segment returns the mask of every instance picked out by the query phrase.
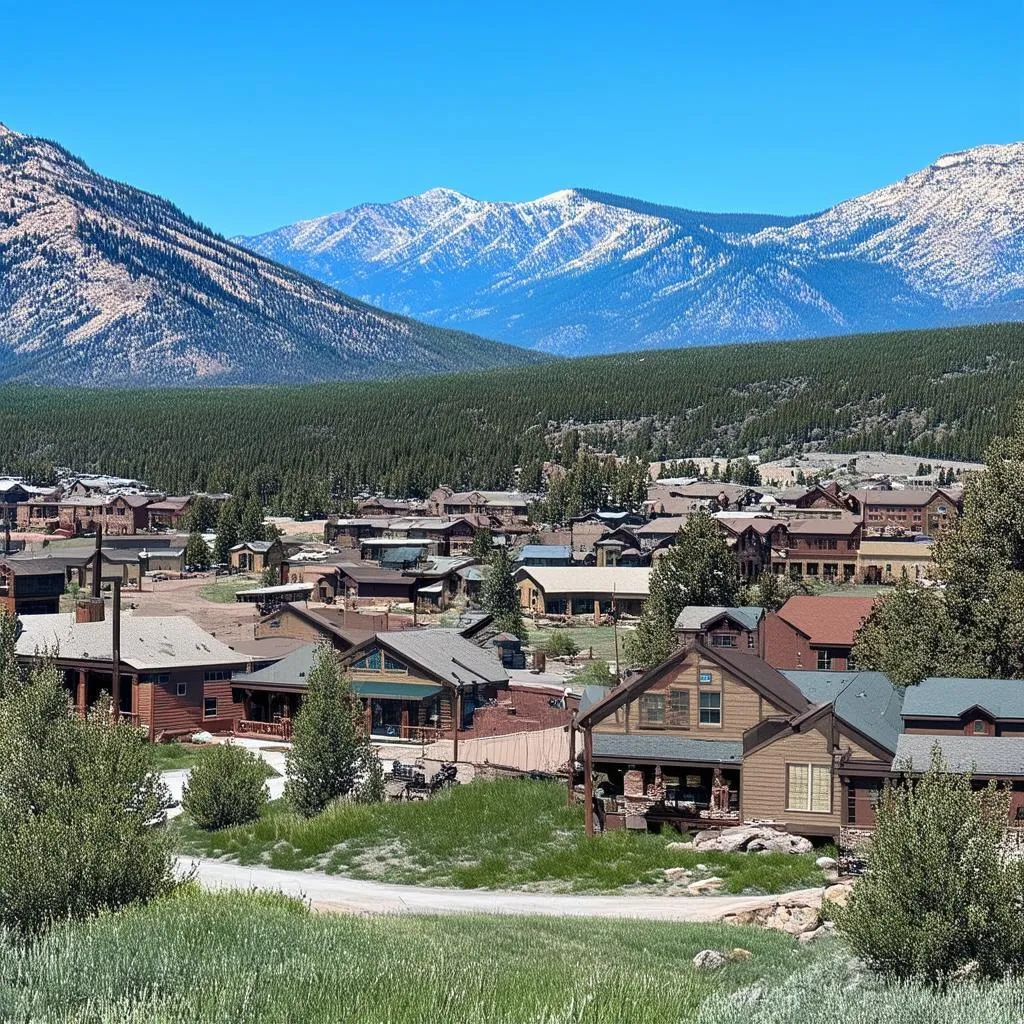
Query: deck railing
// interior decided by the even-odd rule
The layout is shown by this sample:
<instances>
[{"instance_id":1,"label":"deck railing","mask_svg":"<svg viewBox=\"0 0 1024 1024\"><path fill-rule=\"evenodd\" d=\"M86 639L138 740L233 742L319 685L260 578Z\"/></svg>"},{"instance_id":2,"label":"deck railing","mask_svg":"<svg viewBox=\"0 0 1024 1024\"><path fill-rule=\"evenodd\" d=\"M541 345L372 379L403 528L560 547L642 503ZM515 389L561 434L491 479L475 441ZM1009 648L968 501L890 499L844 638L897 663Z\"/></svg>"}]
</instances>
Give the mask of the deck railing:
<instances>
[{"instance_id":1,"label":"deck railing","mask_svg":"<svg viewBox=\"0 0 1024 1024\"><path fill-rule=\"evenodd\" d=\"M290 739L292 735L292 719L283 719L272 722L248 720L243 719L238 722L238 733L256 736L267 736L282 739Z\"/></svg>"}]
</instances>

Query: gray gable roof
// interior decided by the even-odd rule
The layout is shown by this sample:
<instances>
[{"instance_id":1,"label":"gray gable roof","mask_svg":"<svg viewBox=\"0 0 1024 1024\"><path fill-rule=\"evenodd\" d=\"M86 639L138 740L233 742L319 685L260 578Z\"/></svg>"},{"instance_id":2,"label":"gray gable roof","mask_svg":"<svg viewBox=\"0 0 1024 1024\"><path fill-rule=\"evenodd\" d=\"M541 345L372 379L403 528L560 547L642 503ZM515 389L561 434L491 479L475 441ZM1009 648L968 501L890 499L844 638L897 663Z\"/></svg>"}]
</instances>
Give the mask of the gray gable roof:
<instances>
[{"instance_id":1,"label":"gray gable roof","mask_svg":"<svg viewBox=\"0 0 1024 1024\"><path fill-rule=\"evenodd\" d=\"M592 737L594 758L634 759L640 761L655 760L717 764L741 764L743 755L743 745L741 741L704 740L685 738L669 735L624 734L593 732Z\"/></svg>"},{"instance_id":2,"label":"gray gable roof","mask_svg":"<svg viewBox=\"0 0 1024 1024\"><path fill-rule=\"evenodd\" d=\"M892 766L894 771L905 770L921 772L930 767L932 748L937 744L948 767L952 772L997 776L1024 776L1024 738L955 735L903 734L899 738Z\"/></svg>"},{"instance_id":3,"label":"gray gable roof","mask_svg":"<svg viewBox=\"0 0 1024 1024\"><path fill-rule=\"evenodd\" d=\"M1024 719L1024 680L952 678L930 677L915 686L908 687L903 706L903 718L929 717L958 718L973 707L980 706L997 719Z\"/></svg>"},{"instance_id":4,"label":"gray gable roof","mask_svg":"<svg viewBox=\"0 0 1024 1024\"><path fill-rule=\"evenodd\" d=\"M706 623L726 613L748 631L754 631L764 616L764 609L757 606L748 606L732 607L691 605L683 608L676 620L674 629L682 631L699 631Z\"/></svg>"},{"instance_id":5,"label":"gray gable roof","mask_svg":"<svg viewBox=\"0 0 1024 1024\"><path fill-rule=\"evenodd\" d=\"M604 698L611 688L599 685L592 684L584 687L579 706L579 712L584 712Z\"/></svg>"},{"instance_id":6,"label":"gray gable roof","mask_svg":"<svg viewBox=\"0 0 1024 1024\"><path fill-rule=\"evenodd\" d=\"M482 648L463 637L456 629L434 629L391 631L376 634L377 640L397 654L453 685L460 682L465 684L484 683L505 684L509 676L493 652Z\"/></svg>"},{"instance_id":7,"label":"gray gable roof","mask_svg":"<svg viewBox=\"0 0 1024 1024\"><path fill-rule=\"evenodd\" d=\"M813 705L824 703L831 704L836 718L857 730L886 750L894 752L901 727L900 711L904 700L904 690L893 685L886 675L878 672L839 672L783 671L783 675L797 686Z\"/></svg>"},{"instance_id":8,"label":"gray gable roof","mask_svg":"<svg viewBox=\"0 0 1024 1024\"><path fill-rule=\"evenodd\" d=\"M233 684L243 686L247 683L273 685L304 685L314 662L317 644L311 643L302 646L273 664L257 671L243 675L234 675Z\"/></svg>"}]
</instances>

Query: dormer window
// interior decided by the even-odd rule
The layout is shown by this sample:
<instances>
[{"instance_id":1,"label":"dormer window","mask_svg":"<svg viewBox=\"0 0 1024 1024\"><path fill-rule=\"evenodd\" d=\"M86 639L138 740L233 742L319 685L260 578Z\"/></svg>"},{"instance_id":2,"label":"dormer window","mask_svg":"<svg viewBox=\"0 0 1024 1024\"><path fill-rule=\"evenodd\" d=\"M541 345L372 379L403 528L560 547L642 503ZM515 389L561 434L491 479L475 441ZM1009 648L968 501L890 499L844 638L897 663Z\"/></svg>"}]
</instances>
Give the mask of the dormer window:
<instances>
[{"instance_id":1,"label":"dormer window","mask_svg":"<svg viewBox=\"0 0 1024 1024\"><path fill-rule=\"evenodd\" d=\"M983 735L986 731L986 723L981 719L976 719L973 723L973 733L976 735Z\"/></svg>"}]
</instances>

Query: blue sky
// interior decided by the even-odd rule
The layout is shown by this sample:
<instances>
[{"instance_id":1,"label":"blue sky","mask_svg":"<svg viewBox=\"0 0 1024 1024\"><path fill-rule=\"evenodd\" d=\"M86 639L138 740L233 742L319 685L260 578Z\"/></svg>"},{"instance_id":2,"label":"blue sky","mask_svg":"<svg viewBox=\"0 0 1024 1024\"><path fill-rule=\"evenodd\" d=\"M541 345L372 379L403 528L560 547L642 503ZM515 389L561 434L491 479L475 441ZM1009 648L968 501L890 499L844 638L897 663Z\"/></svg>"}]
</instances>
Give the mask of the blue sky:
<instances>
[{"instance_id":1,"label":"blue sky","mask_svg":"<svg viewBox=\"0 0 1024 1024\"><path fill-rule=\"evenodd\" d=\"M486 199L524 200L569 186L584 186L697 209L796 213L815 210L895 180L953 149L1024 139L1024 4L1020 0L857 3L669 2L558 4L249 2L26 3L0 0L0 120L18 131L55 138L99 171L166 196L224 234L254 232L367 201L388 201L440 184Z\"/></svg>"}]
</instances>

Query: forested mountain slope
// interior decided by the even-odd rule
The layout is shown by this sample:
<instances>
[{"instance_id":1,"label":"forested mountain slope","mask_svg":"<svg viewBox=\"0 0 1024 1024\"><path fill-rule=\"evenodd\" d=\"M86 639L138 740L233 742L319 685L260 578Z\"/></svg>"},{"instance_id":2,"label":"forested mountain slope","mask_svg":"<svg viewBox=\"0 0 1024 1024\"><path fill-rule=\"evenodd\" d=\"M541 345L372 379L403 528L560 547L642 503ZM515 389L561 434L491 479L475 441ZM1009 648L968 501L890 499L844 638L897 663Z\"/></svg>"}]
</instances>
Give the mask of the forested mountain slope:
<instances>
[{"instance_id":1,"label":"forested mountain slope","mask_svg":"<svg viewBox=\"0 0 1024 1024\"><path fill-rule=\"evenodd\" d=\"M0 380L108 386L278 382L390 377L401 374L477 368L531 361L535 355L465 333L445 330L377 310L243 249L210 232L164 200L100 176L56 144L13 132L0 125Z\"/></svg>"},{"instance_id":2,"label":"forested mountain slope","mask_svg":"<svg viewBox=\"0 0 1024 1024\"><path fill-rule=\"evenodd\" d=\"M543 461L558 455L566 427L575 426L584 445L642 459L754 453L777 456L812 444L842 450L879 449L930 457L977 458L991 437L1007 432L1024 386L1024 324L1000 325L566 360L543 365L388 382L385 398L379 383L359 383L247 389L83 391L0 386L0 471L44 475L54 465L128 475L172 491L253 489L272 507L284 511L326 510L334 498L366 489L400 495L427 493L443 481L455 486L495 487L512 485L518 465L524 490L537 486Z\"/></svg>"},{"instance_id":3,"label":"forested mountain slope","mask_svg":"<svg viewBox=\"0 0 1024 1024\"><path fill-rule=\"evenodd\" d=\"M1024 318L1024 143L984 146L947 156L891 185L803 218L696 212L575 188L523 203L487 202L441 188L389 204L369 204L240 240L242 244L388 309L547 351L574 354L814 336Z\"/></svg>"}]
</instances>

